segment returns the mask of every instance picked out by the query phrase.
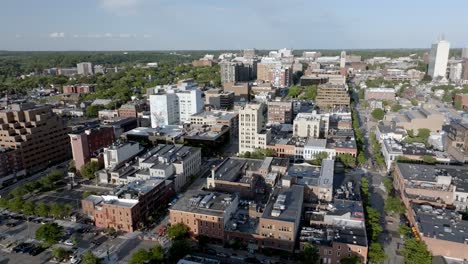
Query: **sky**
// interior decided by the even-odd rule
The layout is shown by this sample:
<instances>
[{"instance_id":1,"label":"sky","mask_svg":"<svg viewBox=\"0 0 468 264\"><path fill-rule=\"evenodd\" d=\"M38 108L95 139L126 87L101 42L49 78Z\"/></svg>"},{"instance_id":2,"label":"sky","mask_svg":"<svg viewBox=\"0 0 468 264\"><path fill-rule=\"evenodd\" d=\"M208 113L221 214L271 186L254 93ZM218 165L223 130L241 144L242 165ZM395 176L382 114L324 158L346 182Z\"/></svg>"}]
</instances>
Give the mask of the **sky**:
<instances>
[{"instance_id":1,"label":"sky","mask_svg":"<svg viewBox=\"0 0 468 264\"><path fill-rule=\"evenodd\" d=\"M429 48L432 42L442 35L451 43L451 47L462 47L468 45L468 1L464 0L283 0L5 0L0 2L0 50L45 50L49 51L74 50L188 50L239 49L249 48L266 49L291 48L296 49L369 49L402 48Z\"/></svg>"}]
</instances>

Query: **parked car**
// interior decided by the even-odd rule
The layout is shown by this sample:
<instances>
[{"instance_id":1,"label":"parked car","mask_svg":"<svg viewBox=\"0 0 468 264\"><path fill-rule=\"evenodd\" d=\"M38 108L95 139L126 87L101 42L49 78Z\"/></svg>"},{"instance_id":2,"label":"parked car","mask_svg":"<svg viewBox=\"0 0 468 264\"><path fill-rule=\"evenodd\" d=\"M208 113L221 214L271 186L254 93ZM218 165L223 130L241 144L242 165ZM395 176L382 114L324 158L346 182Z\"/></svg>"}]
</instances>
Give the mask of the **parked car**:
<instances>
[{"instance_id":1,"label":"parked car","mask_svg":"<svg viewBox=\"0 0 468 264\"><path fill-rule=\"evenodd\" d=\"M71 257L70 262L72 264L77 264L81 262L81 258L79 256L75 255Z\"/></svg>"},{"instance_id":2,"label":"parked car","mask_svg":"<svg viewBox=\"0 0 468 264\"><path fill-rule=\"evenodd\" d=\"M45 248L35 245L37 246L35 246L29 251L29 255L34 256L38 255L45 250Z\"/></svg>"},{"instance_id":3,"label":"parked car","mask_svg":"<svg viewBox=\"0 0 468 264\"><path fill-rule=\"evenodd\" d=\"M73 246L74 244L72 240L71 239L68 239L62 243L66 244L65 245L69 246Z\"/></svg>"},{"instance_id":4,"label":"parked car","mask_svg":"<svg viewBox=\"0 0 468 264\"><path fill-rule=\"evenodd\" d=\"M5 225L8 227L15 227L17 224L14 222L10 222Z\"/></svg>"}]
</instances>

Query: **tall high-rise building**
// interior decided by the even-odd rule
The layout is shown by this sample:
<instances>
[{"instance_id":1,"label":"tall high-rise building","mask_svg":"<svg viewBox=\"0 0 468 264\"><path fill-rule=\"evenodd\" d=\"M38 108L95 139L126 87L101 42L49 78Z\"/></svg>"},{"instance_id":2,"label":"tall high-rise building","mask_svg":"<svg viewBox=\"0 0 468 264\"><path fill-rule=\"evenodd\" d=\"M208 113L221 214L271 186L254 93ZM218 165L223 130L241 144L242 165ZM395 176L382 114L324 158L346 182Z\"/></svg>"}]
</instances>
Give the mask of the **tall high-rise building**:
<instances>
[{"instance_id":1,"label":"tall high-rise building","mask_svg":"<svg viewBox=\"0 0 468 264\"><path fill-rule=\"evenodd\" d=\"M462 77L460 77L464 80L468 80L468 59L464 59L466 60L463 60L462 65Z\"/></svg>"},{"instance_id":2,"label":"tall high-rise building","mask_svg":"<svg viewBox=\"0 0 468 264\"><path fill-rule=\"evenodd\" d=\"M150 95L151 124L153 128L168 125L178 124L181 122L189 122L191 115L201 112L203 109L204 104L201 91L198 89L191 89L193 90L181 91L169 91L165 93Z\"/></svg>"},{"instance_id":3,"label":"tall high-rise building","mask_svg":"<svg viewBox=\"0 0 468 264\"><path fill-rule=\"evenodd\" d=\"M13 104L10 109L0 111L0 148L17 150L21 156L23 164L23 168L29 173L44 169L53 164L69 159L71 152L68 134L72 131L66 125L62 118L52 112L51 106L37 106L32 103L24 103L22 104Z\"/></svg>"},{"instance_id":4,"label":"tall high-rise building","mask_svg":"<svg viewBox=\"0 0 468 264\"><path fill-rule=\"evenodd\" d=\"M220 63L221 81L223 83L229 83L242 82L249 81L254 74L254 67L257 66L253 63L251 64L239 62L224 61Z\"/></svg>"},{"instance_id":5,"label":"tall high-rise building","mask_svg":"<svg viewBox=\"0 0 468 264\"><path fill-rule=\"evenodd\" d=\"M340 55L340 68L344 68L346 65L346 52L344 51L342 51Z\"/></svg>"},{"instance_id":6,"label":"tall high-rise building","mask_svg":"<svg viewBox=\"0 0 468 264\"><path fill-rule=\"evenodd\" d=\"M450 65L449 72L449 79L454 82L456 82L460 80L462 76L462 72L463 68L462 67L462 63L453 63Z\"/></svg>"},{"instance_id":7,"label":"tall high-rise building","mask_svg":"<svg viewBox=\"0 0 468 264\"><path fill-rule=\"evenodd\" d=\"M82 62L77 64L77 73L81 75L93 75L93 67L92 63L88 62Z\"/></svg>"},{"instance_id":8,"label":"tall high-rise building","mask_svg":"<svg viewBox=\"0 0 468 264\"><path fill-rule=\"evenodd\" d=\"M465 46L462 50L462 58L464 59L468 59L468 46Z\"/></svg>"},{"instance_id":9,"label":"tall high-rise building","mask_svg":"<svg viewBox=\"0 0 468 264\"><path fill-rule=\"evenodd\" d=\"M265 120L266 110L264 104L247 104L246 106L239 110L239 152L241 153L248 152L246 151L252 152L256 149L264 149L269 142L271 137L270 130L265 129Z\"/></svg>"},{"instance_id":10,"label":"tall high-rise building","mask_svg":"<svg viewBox=\"0 0 468 264\"><path fill-rule=\"evenodd\" d=\"M448 58L449 57L450 43L444 39L432 44L431 50L429 56L429 62L428 75L433 78L442 77L446 77Z\"/></svg>"}]
</instances>

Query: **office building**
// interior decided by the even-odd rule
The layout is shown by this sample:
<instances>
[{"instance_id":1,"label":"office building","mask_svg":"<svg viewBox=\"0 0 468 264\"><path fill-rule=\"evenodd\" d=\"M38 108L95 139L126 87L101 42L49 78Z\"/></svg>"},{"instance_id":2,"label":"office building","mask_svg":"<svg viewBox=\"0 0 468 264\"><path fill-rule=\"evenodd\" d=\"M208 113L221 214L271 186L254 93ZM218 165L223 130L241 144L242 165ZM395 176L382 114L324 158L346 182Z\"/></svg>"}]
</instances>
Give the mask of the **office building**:
<instances>
[{"instance_id":1,"label":"office building","mask_svg":"<svg viewBox=\"0 0 468 264\"><path fill-rule=\"evenodd\" d=\"M249 102L250 100L251 92L252 88L251 84L246 82L247 83L225 83L223 84L223 88L224 92L233 92L234 94L234 100L237 102Z\"/></svg>"},{"instance_id":2,"label":"office building","mask_svg":"<svg viewBox=\"0 0 468 264\"><path fill-rule=\"evenodd\" d=\"M350 98L346 84L324 84L319 86L316 98L316 105L322 108L345 107L349 107L350 103Z\"/></svg>"},{"instance_id":3,"label":"office building","mask_svg":"<svg viewBox=\"0 0 468 264\"><path fill-rule=\"evenodd\" d=\"M239 110L239 152L242 153L247 152L245 151L253 152L257 149L264 149L268 143L271 135L269 130L265 129L265 117L266 111L264 104L249 104Z\"/></svg>"},{"instance_id":4,"label":"office building","mask_svg":"<svg viewBox=\"0 0 468 264\"><path fill-rule=\"evenodd\" d=\"M468 163L468 121L461 121L459 122L451 122L448 126L444 126L444 130L447 134L447 152L456 160L463 163Z\"/></svg>"},{"instance_id":5,"label":"office building","mask_svg":"<svg viewBox=\"0 0 468 264\"><path fill-rule=\"evenodd\" d=\"M344 51L342 51L340 55L340 68L345 68L346 64L346 57L347 59L346 52Z\"/></svg>"},{"instance_id":6,"label":"office building","mask_svg":"<svg viewBox=\"0 0 468 264\"><path fill-rule=\"evenodd\" d=\"M212 127L221 126L227 126L230 130L231 138L238 135L239 129L238 130L239 117L239 113L232 111L218 111L214 110L212 111L207 111L198 113L191 116L190 123L196 125L200 125Z\"/></svg>"},{"instance_id":7,"label":"office building","mask_svg":"<svg viewBox=\"0 0 468 264\"><path fill-rule=\"evenodd\" d=\"M65 124L64 120L52 112L52 106L37 105L30 103L25 103L21 104L13 104L10 109L0 110L0 147L6 149L19 150L23 163L23 167L29 174L66 160L71 157L71 150L68 135L71 130Z\"/></svg>"},{"instance_id":8,"label":"office building","mask_svg":"<svg viewBox=\"0 0 468 264\"><path fill-rule=\"evenodd\" d=\"M93 67L92 63L88 62L82 62L77 64L77 74L82 75L93 75Z\"/></svg>"},{"instance_id":9,"label":"office building","mask_svg":"<svg viewBox=\"0 0 468 264\"><path fill-rule=\"evenodd\" d=\"M292 123L293 111L292 106L292 102L284 101L271 101L267 103L268 111L268 123L290 124Z\"/></svg>"},{"instance_id":10,"label":"office building","mask_svg":"<svg viewBox=\"0 0 468 264\"><path fill-rule=\"evenodd\" d=\"M465 46L462 50L462 59L468 59L468 46Z\"/></svg>"},{"instance_id":11,"label":"office building","mask_svg":"<svg viewBox=\"0 0 468 264\"><path fill-rule=\"evenodd\" d=\"M75 166L78 171L85 163L89 162L91 158L97 156L98 152L107 146L111 145L115 141L114 130L112 127L98 127L79 131L69 134L73 158Z\"/></svg>"},{"instance_id":12,"label":"office building","mask_svg":"<svg viewBox=\"0 0 468 264\"><path fill-rule=\"evenodd\" d=\"M214 109L220 109L229 110L233 108L234 104L235 96L234 92L230 91L224 91L220 89L219 89L214 88L207 91L205 91L205 104L208 105Z\"/></svg>"},{"instance_id":13,"label":"office building","mask_svg":"<svg viewBox=\"0 0 468 264\"><path fill-rule=\"evenodd\" d=\"M464 59L462 62L462 79L464 80L468 80L468 59Z\"/></svg>"},{"instance_id":14,"label":"office building","mask_svg":"<svg viewBox=\"0 0 468 264\"><path fill-rule=\"evenodd\" d=\"M439 77L446 77L448 59L449 55L450 47L450 43L444 40L440 40L432 45L429 57L429 62L428 75L432 77L433 79Z\"/></svg>"},{"instance_id":15,"label":"office building","mask_svg":"<svg viewBox=\"0 0 468 264\"><path fill-rule=\"evenodd\" d=\"M117 230L128 232L133 232L146 222L149 216L167 203L174 193L172 186L164 180L158 179L151 179L132 182L114 189L110 195L91 195L81 201L83 214L93 221L96 227L101 228L113 228Z\"/></svg>"},{"instance_id":16,"label":"office building","mask_svg":"<svg viewBox=\"0 0 468 264\"><path fill-rule=\"evenodd\" d=\"M5 182L10 182L14 181L16 176L25 176L26 172L23 167L23 162L21 152L17 149L8 149L0 147L0 186Z\"/></svg>"},{"instance_id":17,"label":"office building","mask_svg":"<svg viewBox=\"0 0 468 264\"><path fill-rule=\"evenodd\" d=\"M247 64L242 63L244 62L224 61L220 62L221 81L223 84L226 83L244 82L250 80L252 75L253 75L253 65Z\"/></svg>"},{"instance_id":18,"label":"office building","mask_svg":"<svg viewBox=\"0 0 468 264\"><path fill-rule=\"evenodd\" d=\"M104 168L107 169L115 167L125 162L139 154L143 151L143 147L142 147L136 142L126 142L124 143L120 142L116 142L111 145L103 149L104 164Z\"/></svg>"}]
</instances>

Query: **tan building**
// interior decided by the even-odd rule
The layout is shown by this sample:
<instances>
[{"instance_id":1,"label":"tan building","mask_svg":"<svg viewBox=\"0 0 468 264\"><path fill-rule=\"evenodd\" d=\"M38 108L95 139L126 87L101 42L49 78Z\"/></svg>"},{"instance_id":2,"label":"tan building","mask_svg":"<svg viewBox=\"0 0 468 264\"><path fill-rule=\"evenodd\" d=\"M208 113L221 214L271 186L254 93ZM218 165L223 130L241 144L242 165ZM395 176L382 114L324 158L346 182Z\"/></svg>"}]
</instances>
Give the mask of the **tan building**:
<instances>
[{"instance_id":1,"label":"tan building","mask_svg":"<svg viewBox=\"0 0 468 264\"><path fill-rule=\"evenodd\" d=\"M211 67L217 64L213 60L205 59L198 59L200 60L196 60L192 61L192 65L195 67Z\"/></svg>"},{"instance_id":2,"label":"tan building","mask_svg":"<svg viewBox=\"0 0 468 264\"><path fill-rule=\"evenodd\" d=\"M249 83L236 83L230 82L232 83L223 83L223 86L224 92L233 92L235 97L235 101L239 101L242 100L246 102L250 102L251 90L251 84Z\"/></svg>"},{"instance_id":3,"label":"tan building","mask_svg":"<svg viewBox=\"0 0 468 264\"><path fill-rule=\"evenodd\" d=\"M15 176L22 176L26 174L26 172L23 168L23 163L21 154L18 149L12 149L0 148L0 186L4 182L14 180Z\"/></svg>"},{"instance_id":4,"label":"tan building","mask_svg":"<svg viewBox=\"0 0 468 264\"><path fill-rule=\"evenodd\" d=\"M46 168L51 165L69 159L71 155L71 150L68 135L71 131L60 117L53 113L50 106L36 106L31 103L26 103L22 104L15 104L11 105L11 109L0 111L0 148L17 150L22 157L23 167L27 172L34 172Z\"/></svg>"},{"instance_id":5,"label":"tan building","mask_svg":"<svg viewBox=\"0 0 468 264\"><path fill-rule=\"evenodd\" d=\"M186 192L182 198L174 205L169 210L169 222L173 225L181 222L190 228L190 233L194 236L203 235L220 241L224 241L224 237L225 227L231 216L237 209L239 202L238 195L213 192L197 191L190 191L192 190Z\"/></svg>"},{"instance_id":6,"label":"tan building","mask_svg":"<svg viewBox=\"0 0 468 264\"><path fill-rule=\"evenodd\" d=\"M350 98L346 84L324 84L320 85L317 93L316 102L317 106L321 108L326 108L339 107L346 106L346 107L350 105Z\"/></svg>"},{"instance_id":7,"label":"tan building","mask_svg":"<svg viewBox=\"0 0 468 264\"><path fill-rule=\"evenodd\" d=\"M460 105L462 109L467 109L468 112L468 94L456 94L454 98L454 105L456 106L458 104Z\"/></svg>"},{"instance_id":8,"label":"tan building","mask_svg":"<svg viewBox=\"0 0 468 264\"><path fill-rule=\"evenodd\" d=\"M239 110L239 152L242 153L249 151L249 152L253 152L257 149L264 149L269 142L271 135L270 131L265 128L265 114L266 109L264 104L247 104L246 106Z\"/></svg>"},{"instance_id":9,"label":"tan building","mask_svg":"<svg viewBox=\"0 0 468 264\"><path fill-rule=\"evenodd\" d=\"M151 180L142 180L128 183L122 187L118 188L113 191L114 195L102 195L104 196L91 195L82 200L82 209L84 214L93 221L96 227L103 228L111 228L128 232L132 232L139 228L141 224L145 223L150 215L160 207L165 205L173 194L172 184L168 183L164 180L156 179Z\"/></svg>"},{"instance_id":10,"label":"tan building","mask_svg":"<svg viewBox=\"0 0 468 264\"><path fill-rule=\"evenodd\" d=\"M442 125L444 124L445 118L443 114L437 111L432 109L427 109L422 107L416 110L408 110L402 113L396 115L393 119L397 127L402 127L407 130L412 130L417 134L418 129L425 128L429 129L433 132L438 132L442 130Z\"/></svg>"},{"instance_id":11,"label":"tan building","mask_svg":"<svg viewBox=\"0 0 468 264\"><path fill-rule=\"evenodd\" d=\"M128 103L121 106L118 110L118 116L121 117L132 117L137 118L139 113L143 111L149 110L149 109L146 103L134 102L136 103Z\"/></svg>"},{"instance_id":12,"label":"tan building","mask_svg":"<svg viewBox=\"0 0 468 264\"><path fill-rule=\"evenodd\" d=\"M293 110L292 107L292 102L280 101L272 101L267 103L268 111L268 123L290 124L292 123Z\"/></svg>"},{"instance_id":13,"label":"tan building","mask_svg":"<svg viewBox=\"0 0 468 264\"><path fill-rule=\"evenodd\" d=\"M364 99L367 100L382 100L395 101L395 89L393 88L368 88L364 90Z\"/></svg>"},{"instance_id":14,"label":"tan building","mask_svg":"<svg viewBox=\"0 0 468 264\"><path fill-rule=\"evenodd\" d=\"M309 137L316 138L321 138L325 137L328 133L329 126L329 122L330 114L318 114L315 110L311 113L299 113L294 120L293 125L293 135L299 137L305 138Z\"/></svg>"},{"instance_id":15,"label":"tan building","mask_svg":"<svg viewBox=\"0 0 468 264\"><path fill-rule=\"evenodd\" d=\"M443 128L447 133L447 152L457 160L463 163L468 163L468 122L463 122L458 123L453 122L449 125Z\"/></svg>"},{"instance_id":16,"label":"tan building","mask_svg":"<svg viewBox=\"0 0 468 264\"><path fill-rule=\"evenodd\" d=\"M190 118L190 123L197 125L206 125L211 127L216 126L228 126L230 130L231 136L235 136L238 135L239 129L238 130L239 116L238 112L231 111L226 111L215 110L211 111L207 111L192 115Z\"/></svg>"}]
</instances>

